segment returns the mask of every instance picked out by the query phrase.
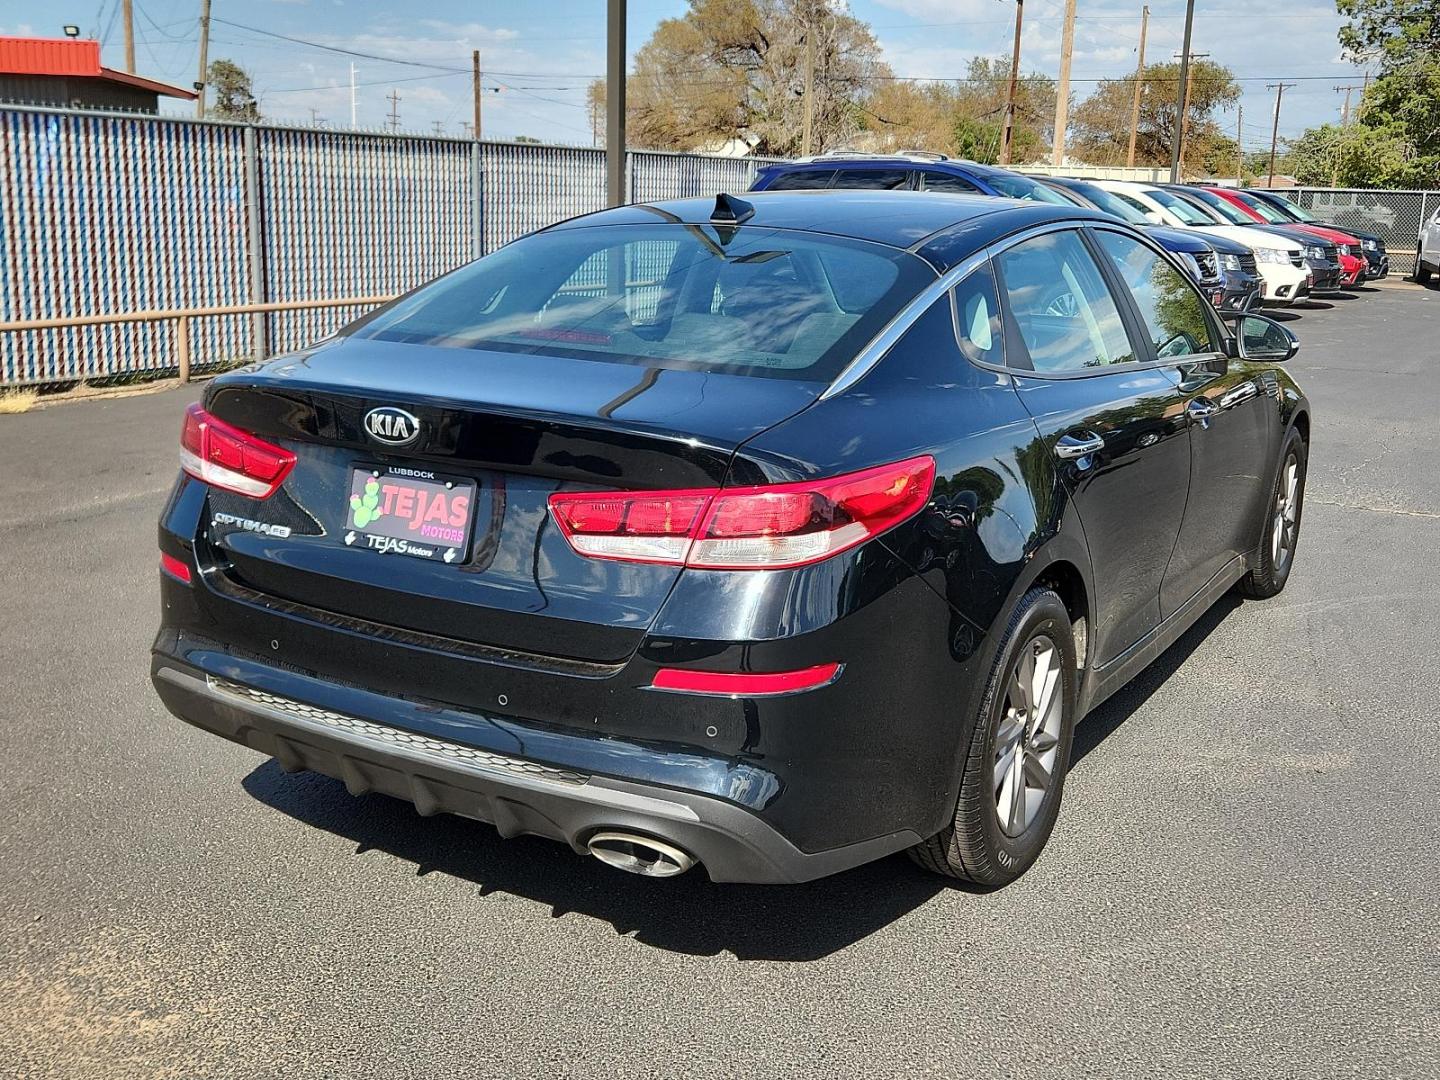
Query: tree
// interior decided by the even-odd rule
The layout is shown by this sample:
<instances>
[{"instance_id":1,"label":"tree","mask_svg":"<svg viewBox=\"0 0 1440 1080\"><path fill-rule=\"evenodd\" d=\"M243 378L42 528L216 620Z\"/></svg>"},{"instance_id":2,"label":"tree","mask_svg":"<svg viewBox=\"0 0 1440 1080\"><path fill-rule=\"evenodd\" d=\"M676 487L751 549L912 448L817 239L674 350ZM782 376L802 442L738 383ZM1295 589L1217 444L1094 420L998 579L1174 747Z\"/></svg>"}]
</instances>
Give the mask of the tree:
<instances>
[{"instance_id":1,"label":"tree","mask_svg":"<svg viewBox=\"0 0 1440 1080\"><path fill-rule=\"evenodd\" d=\"M228 59L218 59L210 63L207 74L207 87L213 93L212 103L207 109L207 115L220 118L256 122L261 118L257 103L253 93L251 77L243 68Z\"/></svg>"},{"instance_id":2,"label":"tree","mask_svg":"<svg viewBox=\"0 0 1440 1080\"><path fill-rule=\"evenodd\" d=\"M1350 21L1339 29L1339 41L1351 59L1363 63L1380 60L1383 73L1403 66L1417 54L1440 55L1440 10L1432 0L1336 0L1337 11Z\"/></svg>"},{"instance_id":3,"label":"tree","mask_svg":"<svg viewBox=\"0 0 1440 1080\"><path fill-rule=\"evenodd\" d=\"M1189 109L1189 130L1182 169L1190 174L1234 171L1235 143L1224 134L1214 115L1239 99L1240 90L1229 69L1204 59L1192 63ZM1072 114L1071 144L1077 157L1095 164L1124 164L1127 158L1133 104L1134 76L1101 81L1094 92ZM1143 71L1135 163L1154 166L1169 165L1179 86L1179 62L1148 64Z\"/></svg>"},{"instance_id":4,"label":"tree","mask_svg":"<svg viewBox=\"0 0 1440 1080\"><path fill-rule=\"evenodd\" d=\"M879 47L866 25L836 4L821 0L690 0L689 10L680 17L662 21L636 55L634 69L627 82L627 135L634 145L659 149L690 150L745 135L752 137L757 154L798 154L802 144L806 56L812 64L813 151L835 147L860 130L871 85L890 71L879 60ZM603 100L603 87L591 89L591 101Z\"/></svg>"},{"instance_id":5,"label":"tree","mask_svg":"<svg viewBox=\"0 0 1440 1080\"><path fill-rule=\"evenodd\" d=\"M1433 0L1337 0L1337 10L1349 20L1339 31L1339 40L1351 60L1379 66L1379 73L1366 90L1356 112L1355 122L1343 128L1328 124L1310 129L1288 146L1292 170L1302 182L1318 184L1337 182L1343 186L1440 187L1440 9Z\"/></svg>"},{"instance_id":6,"label":"tree","mask_svg":"<svg viewBox=\"0 0 1440 1080\"><path fill-rule=\"evenodd\" d=\"M864 131L856 140L857 146L868 150L925 149L985 162L997 162L1002 132L1010 61L979 57L971 59L965 78L954 83L919 84L889 80L881 84L863 110ZM1057 87L1050 77L1031 73L1018 79L1012 157L1019 163L1047 155Z\"/></svg>"}]
</instances>

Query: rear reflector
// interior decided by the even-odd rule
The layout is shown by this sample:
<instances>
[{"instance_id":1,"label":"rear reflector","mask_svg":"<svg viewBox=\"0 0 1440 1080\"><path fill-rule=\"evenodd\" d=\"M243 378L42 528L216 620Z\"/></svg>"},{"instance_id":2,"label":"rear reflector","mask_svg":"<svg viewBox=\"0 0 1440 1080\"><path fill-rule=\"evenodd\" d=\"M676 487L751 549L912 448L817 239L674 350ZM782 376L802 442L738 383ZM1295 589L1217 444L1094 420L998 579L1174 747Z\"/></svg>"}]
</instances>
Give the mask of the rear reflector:
<instances>
[{"instance_id":1,"label":"rear reflector","mask_svg":"<svg viewBox=\"0 0 1440 1080\"><path fill-rule=\"evenodd\" d=\"M160 564L161 570L185 584L190 585L192 578L191 570L187 563L166 553L162 552L160 556Z\"/></svg>"},{"instance_id":2,"label":"rear reflector","mask_svg":"<svg viewBox=\"0 0 1440 1080\"><path fill-rule=\"evenodd\" d=\"M813 689L831 683L837 677L840 667L839 663L830 663L796 671L772 673L727 673L668 668L658 669L652 681L652 688L656 689L707 695L751 697L792 693Z\"/></svg>"},{"instance_id":3,"label":"rear reflector","mask_svg":"<svg viewBox=\"0 0 1440 1080\"><path fill-rule=\"evenodd\" d=\"M929 501L935 476L935 460L926 456L825 479L768 486L654 491L559 493L550 496L550 508L566 540L576 552L587 557L719 569L761 569L795 567L817 562L866 542L919 512Z\"/></svg>"},{"instance_id":4,"label":"rear reflector","mask_svg":"<svg viewBox=\"0 0 1440 1080\"><path fill-rule=\"evenodd\" d=\"M180 458L182 467L186 473L218 488L257 499L267 498L276 491L296 462L295 455L208 414L199 404L193 404L186 411L182 432Z\"/></svg>"}]
</instances>

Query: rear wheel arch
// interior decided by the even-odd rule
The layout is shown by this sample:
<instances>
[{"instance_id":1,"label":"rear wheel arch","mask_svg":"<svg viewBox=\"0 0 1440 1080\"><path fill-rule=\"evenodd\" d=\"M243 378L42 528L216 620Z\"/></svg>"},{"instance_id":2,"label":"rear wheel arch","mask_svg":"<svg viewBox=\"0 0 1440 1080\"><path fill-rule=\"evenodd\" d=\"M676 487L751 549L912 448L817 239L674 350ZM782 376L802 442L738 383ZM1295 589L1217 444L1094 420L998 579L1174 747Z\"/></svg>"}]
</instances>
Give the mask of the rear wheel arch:
<instances>
[{"instance_id":1,"label":"rear wheel arch","mask_svg":"<svg viewBox=\"0 0 1440 1080\"><path fill-rule=\"evenodd\" d=\"M1049 564L1034 578L1033 585L1048 588L1055 592L1064 604L1070 617L1078 667L1082 671L1088 667L1089 628L1093 623L1089 589L1085 577L1077 565L1067 559L1061 558Z\"/></svg>"}]
</instances>

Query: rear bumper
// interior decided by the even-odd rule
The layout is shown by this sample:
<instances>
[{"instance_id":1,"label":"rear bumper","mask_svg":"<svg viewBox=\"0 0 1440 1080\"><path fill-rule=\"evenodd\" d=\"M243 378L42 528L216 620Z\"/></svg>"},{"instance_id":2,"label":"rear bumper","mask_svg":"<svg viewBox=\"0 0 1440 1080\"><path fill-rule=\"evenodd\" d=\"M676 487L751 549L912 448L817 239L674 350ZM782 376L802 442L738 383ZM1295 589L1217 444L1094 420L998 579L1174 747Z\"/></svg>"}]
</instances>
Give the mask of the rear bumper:
<instances>
[{"instance_id":1,"label":"rear bumper","mask_svg":"<svg viewBox=\"0 0 1440 1080\"><path fill-rule=\"evenodd\" d=\"M436 720L435 708L323 683L309 677L247 661L235 661L223 676L206 671L160 650L152 658L152 683L167 708L181 720L275 758L286 771L311 770L344 781L352 795L380 792L412 802L422 815L447 812L493 824L504 837L528 834L560 840L582 854L594 832L615 829L645 834L682 848L702 863L713 881L795 884L841 871L919 843L921 837L907 830L824 851L804 852L760 817L725 799L618 776L600 775L439 738L402 722L412 712ZM527 748L522 724L457 713L456 727L503 726L517 750ZM327 686L354 706L345 712L317 703ZM631 746L624 753L646 754L645 747ZM545 744L546 733L535 731L537 746ZM298 696L309 688L311 701Z\"/></svg>"}]
</instances>

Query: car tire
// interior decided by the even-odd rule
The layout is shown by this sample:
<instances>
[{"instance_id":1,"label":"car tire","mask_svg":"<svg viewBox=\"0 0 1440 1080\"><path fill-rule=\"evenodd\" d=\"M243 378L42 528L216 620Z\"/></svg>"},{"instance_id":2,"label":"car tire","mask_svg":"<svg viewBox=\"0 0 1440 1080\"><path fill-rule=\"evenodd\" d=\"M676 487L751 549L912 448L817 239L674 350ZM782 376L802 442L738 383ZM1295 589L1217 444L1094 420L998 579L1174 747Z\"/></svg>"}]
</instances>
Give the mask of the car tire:
<instances>
[{"instance_id":1,"label":"car tire","mask_svg":"<svg viewBox=\"0 0 1440 1080\"><path fill-rule=\"evenodd\" d=\"M1275 596L1284 589L1293 565L1301 522L1308 455L1308 447L1299 432L1292 431L1287 440L1266 515L1266 524L1256 563L1236 586L1241 595L1253 599L1265 599Z\"/></svg>"},{"instance_id":2,"label":"car tire","mask_svg":"<svg viewBox=\"0 0 1440 1080\"><path fill-rule=\"evenodd\" d=\"M1417 268L1415 274L1415 280L1420 284L1425 285L1429 283L1432 275L1432 269L1417 261Z\"/></svg>"},{"instance_id":3,"label":"car tire","mask_svg":"<svg viewBox=\"0 0 1440 1080\"><path fill-rule=\"evenodd\" d=\"M1075 638L1069 614L1061 599L1048 588L1033 588L1017 603L994 660L967 750L953 820L939 834L908 850L913 860L927 870L989 888L1001 887L1017 878L1035 862L1054 828L1069 763L1078 687ZM1041 674L1038 682L1032 673L1028 693L1017 676L1025 670ZM1045 673L1055 673L1049 696L1044 695Z\"/></svg>"}]
</instances>

